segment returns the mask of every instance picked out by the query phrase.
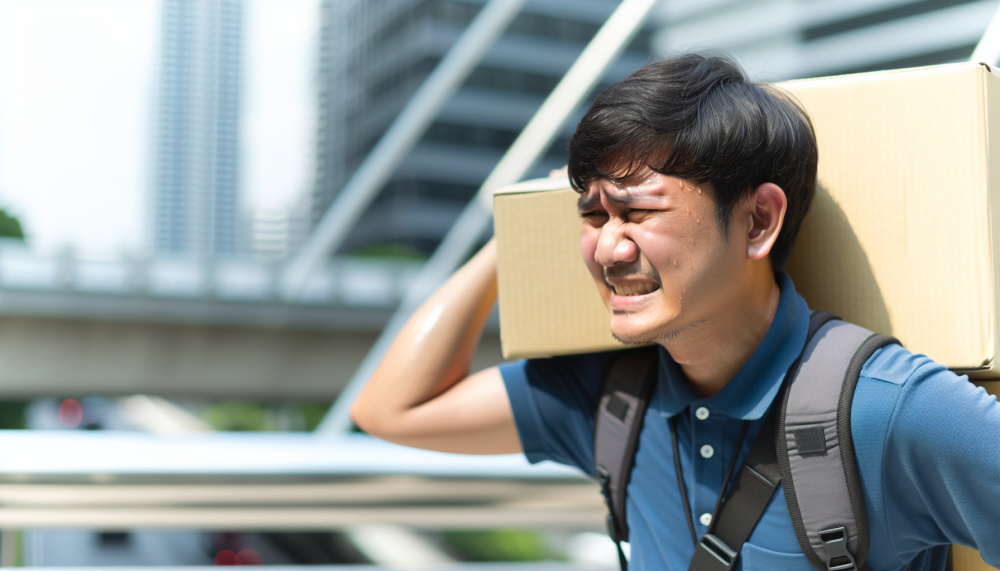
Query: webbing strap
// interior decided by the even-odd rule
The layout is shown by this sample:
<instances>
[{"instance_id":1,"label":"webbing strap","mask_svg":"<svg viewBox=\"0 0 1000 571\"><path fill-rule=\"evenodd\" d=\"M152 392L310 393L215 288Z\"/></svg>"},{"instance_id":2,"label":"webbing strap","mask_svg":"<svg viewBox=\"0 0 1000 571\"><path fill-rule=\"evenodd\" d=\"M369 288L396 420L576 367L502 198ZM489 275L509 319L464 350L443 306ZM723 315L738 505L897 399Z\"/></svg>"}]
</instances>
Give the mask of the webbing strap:
<instances>
[{"instance_id":1,"label":"webbing strap","mask_svg":"<svg viewBox=\"0 0 1000 571\"><path fill-rule=\"evenodd\" d=\"M658 350L655 346L624 352L615 358L605 376L596 413L594 447L595 473L601 485L601 490L609 511L606 522L609 534L617 546L620 564L623 571L627 569L627 562L621 544L629 535L626 517L626 492L642 426L642 422L653 388L656 383Z\"/></svg>"},{"instance_id":2,"label":"webbing strap","mask_svg":"<svg viewBox=\"0 0 1000 571\"><path fill-rule=\"evenodd\" d=\"M773 442L773 436L776 423L775 416L777 407L773 407L759 433L752 444L747 456L737 475L730 497L726 501L705 535L699 540L689 567L694 571L720 571L732 569L735 564L741 547L749 537L768 505L780 482L780 477Z\"/></svg>"}]
</instances>

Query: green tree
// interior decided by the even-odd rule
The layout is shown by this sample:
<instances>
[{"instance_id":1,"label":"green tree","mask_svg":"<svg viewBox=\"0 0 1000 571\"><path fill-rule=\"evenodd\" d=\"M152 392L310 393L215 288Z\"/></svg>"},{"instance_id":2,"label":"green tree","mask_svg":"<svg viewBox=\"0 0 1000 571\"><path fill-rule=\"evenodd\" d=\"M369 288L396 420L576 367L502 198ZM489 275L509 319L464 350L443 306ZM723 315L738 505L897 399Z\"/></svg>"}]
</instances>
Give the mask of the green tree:
<instances>
[{"instance_id":1,"label":"green tree","mask_svg":"<svg viewBox=\"0 0 1000 571\"><path fill-rule=\"evenodd\" d=\"M0 401L0 429L25 429L25 415L28 402L20 400ZM18 218L10 214L4 209L0 209L0 237L13 238L24 241L25 237L22 226Z\"/></svg>"},{"instance_id":2,"label":"green tree","mask_svg":"<svg viewBox=\"0 0 1000 571\"><path fill-rule=\"evenodd\" d=\"M23 241L25 238L22 226L18 218L10 214L4 209L0 209L0 237L16 238Z\"/></svg>"}]
</instances>

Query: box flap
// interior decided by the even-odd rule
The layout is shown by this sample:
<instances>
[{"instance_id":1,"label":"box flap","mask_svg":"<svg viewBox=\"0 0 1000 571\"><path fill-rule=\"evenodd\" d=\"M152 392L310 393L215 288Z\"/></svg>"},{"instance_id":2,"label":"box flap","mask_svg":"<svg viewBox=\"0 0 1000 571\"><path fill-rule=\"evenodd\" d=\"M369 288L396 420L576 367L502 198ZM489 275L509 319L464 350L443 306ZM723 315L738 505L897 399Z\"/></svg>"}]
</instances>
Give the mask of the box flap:
<instances>
[{"instance_id":1,"label":"box flap","mask_svg":"<svg viewBox=\"0 0 1000 571\"><path fill-rule=\"evenodd\" d=\"M539 192L545 192L554 190L571 189L569 179L565 177L560 177L556 178L541 178L528 180L505 186L493 192L494 196L504 194L515 194Z\"/></svg>"}]
</instances>

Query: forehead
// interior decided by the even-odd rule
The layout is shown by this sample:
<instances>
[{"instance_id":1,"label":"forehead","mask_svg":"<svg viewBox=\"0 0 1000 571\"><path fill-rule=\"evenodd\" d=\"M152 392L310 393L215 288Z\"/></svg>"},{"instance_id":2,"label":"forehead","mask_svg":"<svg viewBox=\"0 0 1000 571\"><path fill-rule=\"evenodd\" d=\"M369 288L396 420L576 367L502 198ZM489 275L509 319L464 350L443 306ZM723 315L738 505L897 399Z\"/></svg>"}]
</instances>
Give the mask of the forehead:
<instances>
[{"instance_id":1,"label":"forehead","mask_svg":"<svg viewBox=\"0 0 1000 571\"><path fill-rule=\"evenodd\" d=\"M683 186L684 182L672 177L664 176L647 169L623 179L599 179L592 181L578 199L578 209L583 210L590 209L604 201L627 207L639 207L656 204Z\"/></svg>"}]
</instances>

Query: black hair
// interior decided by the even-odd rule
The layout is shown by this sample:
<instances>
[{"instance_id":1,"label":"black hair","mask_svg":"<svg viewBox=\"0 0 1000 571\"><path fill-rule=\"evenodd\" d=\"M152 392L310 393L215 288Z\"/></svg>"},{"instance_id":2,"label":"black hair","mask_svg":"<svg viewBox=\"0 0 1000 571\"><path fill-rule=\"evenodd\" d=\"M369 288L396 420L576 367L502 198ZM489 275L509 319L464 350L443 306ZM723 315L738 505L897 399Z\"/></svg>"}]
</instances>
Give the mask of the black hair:
<instances>
[{"instance_id":1,"label":"black hair","mask_svg":"<svg viewBox=\"0 0 1000 571\"><path fill-rule=\"evenodd\" d=\"M659 173L710 184L715 194L717 220L725 234L732 211L738 201L763 183L772 182L784 190L788 204L782 229L770 253L771 266L777 270L786 262L815 192L818 153L812 125L805 111L792 97L774 86L750 81L740 66L727 57L688 54L649 64L601 93L581 120L569 146L568 172L572 186L582 194L594 179L624 179L646 166Z\"/></svg>"}]
</instances>

